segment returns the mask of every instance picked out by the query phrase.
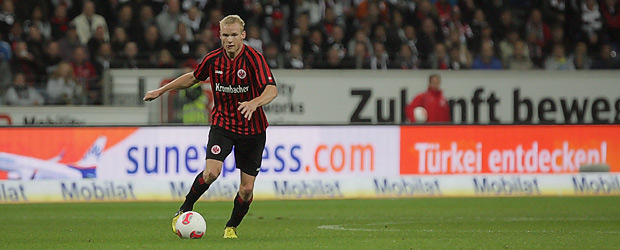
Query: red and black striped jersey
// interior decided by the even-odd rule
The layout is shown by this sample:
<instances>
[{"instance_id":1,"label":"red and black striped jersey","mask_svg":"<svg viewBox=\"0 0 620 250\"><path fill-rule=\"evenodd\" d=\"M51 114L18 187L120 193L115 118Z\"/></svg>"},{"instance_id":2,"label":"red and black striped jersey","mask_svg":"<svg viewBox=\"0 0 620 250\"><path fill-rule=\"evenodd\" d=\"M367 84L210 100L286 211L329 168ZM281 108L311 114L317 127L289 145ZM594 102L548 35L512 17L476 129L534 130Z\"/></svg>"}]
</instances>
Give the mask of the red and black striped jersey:
<instances>
[{"instance_id":1,"label":"red and black striped jersey","mask_svg":"<svg viewBox=\"0 0 620 250\"><path fill-rule=\"evenodd\" d=\"M199 80L203 81L210 77L211 86L213 94L214 104L211 115L212 124L218 126L235 133L248 135L261 133L265 131L268 125L267 119L262 107L258 107L252 115L250 120L244 118L238 108L240 102L248 101L257 97L261 94L267 85L275 85L276 83L271 71L265 60L263 55L251 47L243 44L240 53L235 59L231 59L226 56L225 50L221 47L207 54L202 61L194 71L194 77Z\"/></svg>"}]
</instances>

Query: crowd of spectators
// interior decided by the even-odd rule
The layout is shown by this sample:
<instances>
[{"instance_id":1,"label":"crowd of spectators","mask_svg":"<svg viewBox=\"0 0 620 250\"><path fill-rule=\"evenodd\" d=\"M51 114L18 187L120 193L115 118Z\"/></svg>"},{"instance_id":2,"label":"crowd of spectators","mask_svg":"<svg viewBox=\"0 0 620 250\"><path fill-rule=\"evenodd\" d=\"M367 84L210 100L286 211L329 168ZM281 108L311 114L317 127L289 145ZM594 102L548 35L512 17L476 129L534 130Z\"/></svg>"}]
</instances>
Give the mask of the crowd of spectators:
<instances>
[{"instance_id":1,"label":"crowd of spectators","mask_svg":"<svg viewBox=\"0 0 620 250\"><path fill-rule=\"evenodd\" d=\"M617 53L620 43L620 3L616 0L165 0L101 0L97 1L59 0L0 0L0 105L73 104L102 104L102 74L108 68L168 68L195 67L208 52L220 46L218 21L228 14L239 14L246 22L246 43L262 52L272 69L452 69L515 69L522 70L537 69L556 70L615 69L619 67Z\"/></svg>"}]
</instances>

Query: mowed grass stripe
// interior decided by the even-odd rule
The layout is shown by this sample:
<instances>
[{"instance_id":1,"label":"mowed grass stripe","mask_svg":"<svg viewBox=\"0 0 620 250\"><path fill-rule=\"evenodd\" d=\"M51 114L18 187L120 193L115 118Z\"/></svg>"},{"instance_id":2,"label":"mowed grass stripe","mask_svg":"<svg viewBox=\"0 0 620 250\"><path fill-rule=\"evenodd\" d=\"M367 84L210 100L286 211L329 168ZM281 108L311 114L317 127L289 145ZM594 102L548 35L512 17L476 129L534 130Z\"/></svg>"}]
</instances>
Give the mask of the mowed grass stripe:
<instances>
[{"instance_id":1,"label":"mowed grass stripe","mask_svg":"<svg viewBox=\"0 0 620 250\"><path fill-rule=\"evenodd\" d=\"M196 247L202 249L237 249L246 247L250 249L495 249L620 249L620 197L608 196L604 197L528 197L506 198L456 198L360 200L255 201L238 231L240 240L224 240L221 236L232 207L232 202L199 202L194 208L207 219L207 233L202 240L180 240L170 230L170 218L179 206L178 202L34 204L0 204L0 249L116 249L120 248L185 249Z\"/></svg>"}]
</instances>

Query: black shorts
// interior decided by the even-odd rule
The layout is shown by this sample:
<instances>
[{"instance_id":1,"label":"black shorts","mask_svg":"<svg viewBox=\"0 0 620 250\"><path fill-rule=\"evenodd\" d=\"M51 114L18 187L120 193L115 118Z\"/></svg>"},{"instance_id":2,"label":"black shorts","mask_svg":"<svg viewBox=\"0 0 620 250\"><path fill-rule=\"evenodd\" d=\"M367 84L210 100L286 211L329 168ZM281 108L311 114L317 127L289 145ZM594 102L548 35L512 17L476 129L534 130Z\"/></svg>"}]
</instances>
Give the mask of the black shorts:
<instances>
[{"instance_id":1,"label":"black shorts","mask_svg":"<svg viewBox=\"0 0 620 250\"><path fill-rule=\"evenodd\" d=\"M257 176L260 170L263 152L266 140L266 136L264 132L259 134L249 135L242 135L229 131L217 126L211 126L207 146L207 152L206 159L215 159L223 162L225 159L231 152L234 145L236 167L243 172L252 176Z\"/></svg>"}]
</instances>

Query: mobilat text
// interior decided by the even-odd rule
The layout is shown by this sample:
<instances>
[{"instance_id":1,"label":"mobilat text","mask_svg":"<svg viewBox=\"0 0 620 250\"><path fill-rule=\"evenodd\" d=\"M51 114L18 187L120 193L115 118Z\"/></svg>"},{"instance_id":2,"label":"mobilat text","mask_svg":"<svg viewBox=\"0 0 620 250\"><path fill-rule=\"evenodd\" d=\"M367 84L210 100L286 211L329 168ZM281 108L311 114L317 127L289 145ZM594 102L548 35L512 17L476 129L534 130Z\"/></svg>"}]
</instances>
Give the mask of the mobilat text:
<instances>
[{"instance_id":1,"label":"mobilat text","mask_svg":"<svg viewBox=\"0 0 620 250\"><path fill-rule=\"evenodd\" d=\"M495 149L484 151L482 142L476 143L474 148L464 149L459 147L458 143L453 142L447 147L442 148L440 143L425 142L415 143L414 147L418 162L418 174L474 173L562 173L577 172L582 164L594 164L606 162L607 150L607 143L603 140L598 148L573 148L568 141L564 141L559 148L540 148L538 142L534 140L528 149L520 144L513 149Z\"/></svg>"},{"instance_id":2,"label":"mobilat text","mask_svg":"<svg viewBox=\"0 0 620 250\"><path fill-rule=\"evenodd\" d=\"M304 153L306 149L300 144L286 144L266 145L263 154L263 162L260 169L260 173L299 173L303 172L326 173L369 173L375 171L375 150L373 144L336 144L322 144L309 146L311 151ZM194 174L204 169L204 160L208 149L203 145L189 145L185 146L173 145L167 146L133 145L127 148L126 158L129 164L125 168L127 174L132 175L146 174L151 175ZM234 152L223 162L222 178L236 171Z\"/></svg>"}]
</instances>

